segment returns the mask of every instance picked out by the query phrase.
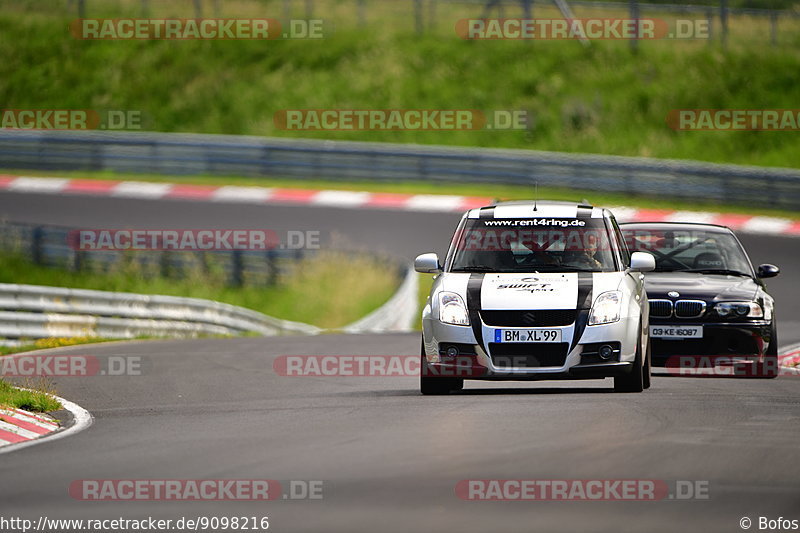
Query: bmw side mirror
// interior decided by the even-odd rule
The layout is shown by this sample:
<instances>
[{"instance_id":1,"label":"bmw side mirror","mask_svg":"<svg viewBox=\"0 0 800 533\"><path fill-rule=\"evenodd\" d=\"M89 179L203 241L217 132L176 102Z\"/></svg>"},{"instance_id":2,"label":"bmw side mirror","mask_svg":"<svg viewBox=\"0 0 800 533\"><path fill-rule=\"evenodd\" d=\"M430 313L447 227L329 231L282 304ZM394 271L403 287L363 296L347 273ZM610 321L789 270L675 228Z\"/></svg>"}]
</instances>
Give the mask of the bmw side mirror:
<instances>
[{"instance_id":1,"label":"bmw side mirror","mask_svg":"<svg viewBox=\"0 0 800 533\"><path fill-rule=\"evenodd\" d=\"M647 252L633 252L631 255L630 270L636 272L647 272L655 270L655 259L653 255Z\"/></svg>"},{"instance_id":2,"label":"bmw side mirror","mask_svg":"<svg viewBox=\"0 0 800 533\"><path fill-rule=\"evenodd\" d=\"M438 254L434 253L428 253L417 256L414 262L414 267L417 272L433 274L439 273L443 270L439 264Z\"/></svg>"},{"instance_id":3,"label":"bmw side mirror","mask_svg":"<svg viewBox=\"0 0 800 533\"><path fill-rule=\"evenodd\" d=\"M769 278L777 276L780 272L779 267L771 264L760 264L757 270L757 276L760 278Z\"/></svg>"}]
</instances>

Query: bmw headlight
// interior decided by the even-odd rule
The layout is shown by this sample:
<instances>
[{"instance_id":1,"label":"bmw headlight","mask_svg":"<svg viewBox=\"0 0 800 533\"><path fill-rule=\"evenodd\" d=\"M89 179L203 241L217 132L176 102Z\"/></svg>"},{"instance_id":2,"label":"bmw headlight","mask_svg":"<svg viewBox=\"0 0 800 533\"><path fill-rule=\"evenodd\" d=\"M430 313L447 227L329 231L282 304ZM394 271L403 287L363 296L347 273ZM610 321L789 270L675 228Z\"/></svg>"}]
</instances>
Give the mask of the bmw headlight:
<instances>
[{"instance_id":1,"label":"bmw headlight","mask_svg":"<svg viewBox=\"0 0 800 533\"><path fill-rule=\"evenodd\" d=\"M593 325L612 323L620 320L620 313L622 302L622 291L608 291L599 295L595 301L590 314L588 324Z\"/></svg>"},{"instance_id":2,"label":"bmw headlight","mask_svg":"<svg viewBox=\"0 0 800 533\"><path fill-rule=\"evenodd\" d=\"M715 310L720 317L727 318L764 318L764 313L762 308L758 303L752 302L722 302L715 305Z\"/></svg>"},{"instance_id":3,"label":"bmw headlight","mask_svg":"<svg viewBox=\"0 0 800 533\"><path fill-rule=\"evenodd\" d=\"M466 307L461 297L457 293L443 291L439 293L439 320L443 323L466 326L470 323Z\"/></svg>"}]
</instances>

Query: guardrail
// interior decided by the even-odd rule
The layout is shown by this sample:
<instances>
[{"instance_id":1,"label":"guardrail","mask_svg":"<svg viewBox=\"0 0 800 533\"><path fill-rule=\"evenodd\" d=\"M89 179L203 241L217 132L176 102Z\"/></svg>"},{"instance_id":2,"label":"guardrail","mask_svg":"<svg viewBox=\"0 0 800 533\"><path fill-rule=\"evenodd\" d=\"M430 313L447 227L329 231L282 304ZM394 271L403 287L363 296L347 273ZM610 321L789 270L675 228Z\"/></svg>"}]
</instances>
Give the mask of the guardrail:
<instances>
[{"instance_id":1,"label":"guardrail","mask_svg":"<svg viewBox=\"0 0 800 533\"><path fill-rule=\"evenodd\" d=\"M142 336L178 338L205 335L238 335L249 333L268 336L291 334L318 334L324 330L314 326L275 318L245 308L203 299L16 284L0 284L0 345L19 345L30 339L83 336L128 339ZM68 246L70 228L12 223L0 223L0 252L18 254L39 264L71 270L98 272L135 267L136 275L160 274L179 277L199 268L217 268L232 285L271 285L308 254L306 250L270 250L265 252L231 251L169 253L161 251L95 251L89 256ZM375 312L341 329L348 332L408 331L416 318L417 277L414 271L403 268L404 280L395 295Z\"/></svg>"},{"instance_id":2,"label":"guardrail","mask_svg":"<svg viewBox=\"0 0 800 533\"><path fill-rule=\"evenodd\" d=\"M252 333L264 336L287 335L314 335L322 333L323 329L307 324L279 319L244 308L214 301L201 299L16 284L0 284L0 345L19 345L34 339L57 337L95 337L129 339L145 336L178 338L197 337L203 335L238 335ZM340 329L347 333L396 332L411 330L417 317L418 276L413 269L408 269L400 287L386 303L365 317Z\"/></svg>"},{"instance_id":3,"label":"guardrail","mask_svg":"<svg viewBox=\"0 0 800 533\"><path fill-rule=\"evenodd\" d=\"M547 186L681 199L711 199L726 203L794 209L800 208L800 170L614 156L585 155L538 151L272 138L237 136L130 132L28 131L0 131L0 166L8 169L81 170L180 175L269 176L292 177L299 179L362 180L393 182L410 180L462 183L481 183Z\"/></svg>"},{"instance_id":4,"label":"guardrail","mask_svg":"<svg viewBox=\"0 0 800 533\"><path fill-rule=\"evenodd\" d=\"M252 333L268 336L294 334L312 335L320 333L322 329L309 325L275 318L247 309L219 302L201 299L28 285L0 284L0 344L18 344L24 339L83 336L128 339L143 336L170 337L196 337L202 335L237 335Z\"/></svg>"},{"instance_id":5,"label":"guardrail","mask_svg":"<svg viewBox=\"0 0 800 533\"><path fill-rule=\"evenodd\" d=\"M201 273L203 279L215 278L232 286L266 286L275 285L281 277L289 273L299 262L311 256L317 250L305 249L283 249L277 248L261 251L241 250L185 251L142 250L102 250L80 251L70 237L71 228L48 225L0 222L0 252L16 253L37 264L66 269L71 271L104 272L122 269L141 276L157 275L174 278L180 278Z\"/></svg>"}]
</instances>

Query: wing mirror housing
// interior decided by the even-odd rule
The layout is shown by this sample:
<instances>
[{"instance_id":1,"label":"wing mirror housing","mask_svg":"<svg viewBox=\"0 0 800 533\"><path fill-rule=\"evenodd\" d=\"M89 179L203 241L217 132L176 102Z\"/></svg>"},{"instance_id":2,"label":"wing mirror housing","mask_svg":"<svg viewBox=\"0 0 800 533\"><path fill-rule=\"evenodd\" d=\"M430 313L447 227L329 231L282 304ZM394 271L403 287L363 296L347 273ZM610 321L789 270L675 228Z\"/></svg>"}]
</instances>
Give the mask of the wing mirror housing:
<instances>
[{"instance_id":1,"label":"wing mirror housing","mask_svg":"<svg viewBox=\"0 0 800 533\"><path fill-rule=\"evenodd\" d=\"M779 267L771 264L761 264L757 269L757 274L758 278L769 278L777 276L780 272Z\"/></svg>"},{"instance_id":2,"label":"wing mirror housing","mask_svg":"<svg viewBox=\"0 0 800 533\"><path fill-rule=\"evenodd\" d=\"M655 270L655 259L652 254L645 252L633 252L631 255L630 270L636 272L647 272Z\"/></svg>"},{"instance_id":3,"label":"wing mirror housing","mask_svg":"<svg viewBox=\"0 0 800 533\"><path fill-rule=\"evenodd\" d=\"M439 259L437 253L425 253L417 256L414 262L414 267L417 272L423 273L434 274L442 272L442 268L439 263Z\"/></svg>"}]
</instances>

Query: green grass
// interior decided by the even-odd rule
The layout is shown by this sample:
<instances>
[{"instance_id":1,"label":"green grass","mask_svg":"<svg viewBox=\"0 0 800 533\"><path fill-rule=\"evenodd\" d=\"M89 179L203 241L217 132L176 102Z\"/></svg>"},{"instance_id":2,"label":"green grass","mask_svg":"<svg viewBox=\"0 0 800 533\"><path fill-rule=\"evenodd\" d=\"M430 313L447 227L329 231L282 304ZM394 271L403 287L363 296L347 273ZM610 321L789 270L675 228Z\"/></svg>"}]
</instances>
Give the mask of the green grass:
<instances>
[{"instance_id":1,"label":"green grass","mask_svg":"<svg viewBox=\"0 0 800 533\"><path fill-rule=\"evenodd\" d=\"M44 412L55 411L61 409L61 404L51 396L52 390L51 385L39 383L40 384L25 383L23 386L29 389L37 389L35 390L22 390L15 387L0 378L0 406L4 406L38 412Z\"/></svg>"},{"instance_id":2,"label":"green grass","mask_svg":"<svg viewBox=\"0 0 800 533\"><path fill-rule=\"evenodd\" d=\"M0 259L0 283L18 283L125 292L193 297L214 300L255 310L275 317L312 324L324 328L337 328L361 318L387 301L400 284L394 270L376 258L341 252L322 252L304 260L274 286L266 287L248 286L231 288L224 278L213 273L190 272L187 277L180 279L161 277L151 272L145 272L136 264L123 265L108 273L92 272L76 272L37 265L18 255L4 254Z\"/></svg>"},{"instance_id":3,"label":"green grass","mask_svg":"<svg viewBox=\"0 0 800 533\"><path fill-rule=\"evenodd\" d=\"M0 356L19 353L36 350L54 348L84 344L89 344L116 341L120 339L110 339L98 337L52 337L40 339L32 340L16 346L0 346Z\"/></svg>"},{"instance_id":4,"label":"green grass","mask_svg":"<svg viewBox=\"0 0 800 533\"><path fill-rule=\"evenodd\" d=\"M633 55L626 41L595 41L588 49L573 41L465 41L455 37L454 20L479 13L467 7L440 8L433 24L422 37L413 32L412 2L369 2L365 27L356 25L354 2L315 1L315 16L333 20L336 32L323 40L233 41L78 41L65 31L74 14L62 4L45 7L41 2L5 0L0 11L0 99L4 108L139 109L145 117L145 130L220 133L519 148L687 159L800 168L797 132L675 132L664 122L669 110L685 108L796 108L796 74L800 69L800 21L781 19L778 46L769 45L768 21L732 16L728 49L698 41L654 41L641 43L639 54ZM534 120L527 131L465 131L296 132L278 130L272 122L276 110L308 108L529 110ZM282 2L224 1L224 15L282 16ZM123 0L113 3L89 3L89 16L138 15L139 1ZM151 3L154 16L191 16L191 2ZM556 16L550 7L537 4L537 16ZM606 11L576 13L615 16ZM298 16L303 3L293 2Z\"/></svg>"},{"instance_id":5,"label":"green grass","mask_svg":"<svg viewBox=\"0 0 800 533\"><path fill-rule=\"evenodd\" d=\"M30 176L51 176L108 180L129 180L183 184L212 185L218 186L229 185L297 188L302 189L324 189L417 194L465 195L502 200L532 199L534 190L530 187L507 185L447 183L419 181L390 182L315 180L306 179L227 176L167 176L155 174L127 174L91 171L35 171L12 169L8 173ZM709 210L731 213L799 218L796 211L739 205L723 204L711 198L690 201L659 197L648 197L575 189L548 187L541 186L539 190L539 199L576 201L587 199L595 205L607 207L620 206L636 206L640 208L692 210Z\"/></svg>"}]
</instances>

